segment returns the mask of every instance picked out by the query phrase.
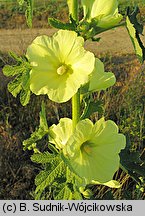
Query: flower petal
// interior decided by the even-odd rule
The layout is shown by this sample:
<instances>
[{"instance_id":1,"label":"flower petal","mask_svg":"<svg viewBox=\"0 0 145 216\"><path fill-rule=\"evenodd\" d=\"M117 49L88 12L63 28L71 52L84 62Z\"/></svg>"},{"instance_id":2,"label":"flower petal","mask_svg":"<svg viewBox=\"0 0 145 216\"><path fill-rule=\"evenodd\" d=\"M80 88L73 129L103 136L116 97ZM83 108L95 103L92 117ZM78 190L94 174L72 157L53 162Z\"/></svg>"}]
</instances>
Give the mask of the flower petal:
<instances>
[{"instance_id":1,"label":"flower petal","mask_svg":"<svg viewBox=\"0 0 145 216\"><path fill-rule=\"evenodd\" d=\"M97 16L102 15L106 16L110 14L112 14L113 15L118 6L118 4L117 0L95 0L91 11L91 18L93 18Z\"/></svg>"},{"instance_id":2,"label":"flower petal","mask_svg":"<svg viewBox=\"0 0 145 216\"><path fill-rule=\"evenodd\" d=\"M55 144L56 148L60 149L64 149L63 148L67 142L72 133L72 120L68 118L62 118L61 120L60 118L59 124L55 125L54 123L49 129L49 141L54 144Z\"/></svg>"},{"instance_id":3,"label":"flower petal","mask_svg":"<svg viewBox=\"0 0 145 216\"><path fill-rule=\"evenodd\" d=\"M115 180L111 180L111 181L105 183L101 183L96 181L92 181L92 184L102 184L111 188L120 188L121 186L119 182Z\"/></svg>"},{"instance_id":4,"label":"flower petal","mask_svg":"<svg viewBox=\"0 0 145 216\"><path fill-rule=\"evenodd\" d=\"M116 81L115 75L111 72L104 72L104 66L102 62L98 59L96 58L95 62L95 66L93 72L91 73L89 82L81 88L81 91L84 95L84 93L96 91L105 90L109 87L114 85Z\"/></svg>"},{"instance_id":5,"label":"flower petal","mask_svg":"<svg viewBox=\"0 0 145 216\"><path fill-rule=\"evenodd\" d=\"M100 20L99 17L97 17L95 18L96 22L96 25L101 28L109 28L114 26L118 24L122 19L123 18L121 14L118 14L118 12L113 15L109 15L104 17L103 16Z\"/></svg>"},{"instance_id":6,"label":"flower petal","mask_svg":"<svg viewBox=\"0 0 145 216\"><path fill-rule=\"evenodd\" d=\"M84 15L85 18L89 18L91 13L92 7L94 3L94 0L88 0L90 1L86 0L81 0L81 3L83 7Z\"/></svg>"}]
</instances>

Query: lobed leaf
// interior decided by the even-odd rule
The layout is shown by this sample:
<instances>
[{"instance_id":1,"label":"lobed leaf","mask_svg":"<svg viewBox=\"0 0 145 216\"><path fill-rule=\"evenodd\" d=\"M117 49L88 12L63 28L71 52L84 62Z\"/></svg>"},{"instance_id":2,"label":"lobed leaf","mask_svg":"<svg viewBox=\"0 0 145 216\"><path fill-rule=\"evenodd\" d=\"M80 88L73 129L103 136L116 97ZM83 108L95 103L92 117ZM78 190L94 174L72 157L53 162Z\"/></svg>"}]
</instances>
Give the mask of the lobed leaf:
<instances>
[{"instance_id":1,"label":"lobed leaf","mask_svg":"<svg viewBox=\"0 0 145 216\"><path fill-rule=\"evenodd\" d=\"M33 13L33 0L25 0L27 4L27 7L25 13L26 18L28 26L28 27L32 27L32 23Z\"/></svg>"},{"instance_id":2,"label":"lobed leaf","mask_svg":"<svg viewBox=\"0 0 145 216\"><path fill-rule=\"evenodd\" d=\"M25 106L29 103L31 94L31 91L29 89L27 90L22 89L20 95L20 101L23 106Z\"/></svg>"},{"instance_id":3,"label":"lobed leaf","mask_svg":"<svg viewBox=\"0 0 145 216\"><path fill-rule=\"evenodd\" d=\"M51 166L49 168L49 172L43 171L42 171L36 176L35 183L37 187L36 186L35 194L39 194L39 198L40 197L42 193L45 189L47 187L54 183L56 178L61 177L63 172L65 171L65 165L63 161L59 158L58 159L52 160Z\"/></svg>"},{"instance_id":4,"label":"lobed leaf","mask_svg":"<svg viewBox=\"0 0 145 216\"><path fill-rule=\"evenodd\" d=\"M48 128L46 116L44 103L42 102L40 114L39 113L40 117L40 123L38 128L31 134L30 138L27 139L23 141L23 146L24 146L23 148L24 150L29 149L29 150L31 149L36 150L36 143L37 141L42 139L47 133L48 135Z\"/></svg>"},{"instance_id":5,"label":"lobed leaf","mask_svg":"<svg viewBox=\"0 0 145 216\"><path fill-rule=\"evenodd\" d=\"M13 80L9 82L8 87L9 92L15 97L20 93L20 101L23 106L27 105L30 99L31 92L30 91L30 69L31 69L29 64L26 60L26 59L19 58L15 53L10 53L11 56L17 61L17 65L12 66L10 65L6 65L3 69L3 74L8 77L15 76L15 77Z\"/></svg>"},{"instance_id":6,"label":"lobed leaf","mask_svg":"<svg viewBox=\"0 0 145 216\"><path fill-rule=\"evenodd\" d=\"M26 3L26 9L25 13L27 24L29 27L32 27L32 23L33 11L33 0L17 0L17 1L21 7L23 5Z\"/></svg>"},{"instance_id":7,"label":"lobed leaf","mask_svg":"<svg viewBox=\"0 0 145 216\"><path fill-rule=\"evenodd\" d=\"M23 61L24 60L15 53L11 51L10 50L9 55L15 60L17 61L15 62L22 63Z\"/></svg>"},{"instance_id":8,"label":"lobed leaf","mask_svg":"<svg viewBox=\"0 0 145 216\"><path fill-rule=\"evenodd\" d=\"M25 67L21 66L23 65L15 66L6 65L3 69L3 74L8 77L10 76L14 76L22 73L25 71Z\"/></svg>"},{"instance_id":9,"label":"lobed leaf","mask_svg":"<svg viewBox=\"0 0 145 216\"><path fill-rule=\"evenodd\" d=\"M42 153L38 153L34 154L31 156L31 160L36 163L47 164L45 163L49 163L53 160L51 159L54 159L54 155L49 153L50 152L44 152Z\"/></svg>"},{"instance_id":10,"label":"lobed leaf","mask_svg":"<svg viewBox=\"0 0 145 216\"><path fill-rule=\"evenodd\" d=\"M19 94L22 88L22 79L21 75L18 75L15 79L8 83L8 91L12 93L11 94L15 97L18 95L16 94Z\"/></svg>"},{"instance_id":11,"label":"lobed leaf","mask_svg":"<svg viewBox=\"0 0 145 216\"><path fill-rule=\"evenodd\" d=\"M48 21L51 26L58 29L69 30L75 31L76 27L74 23L64 23L54 18L49 18Z\"/></svg>"},{"instance_id":12,"label":"lobed leaf","mask_svg":"<svg viewBox=\"0 0 145 216\"><path fill-rule=\"evenodd\" d=\"M61 183L61 188L59 190L58 194L54 197L56 201L57 200L72 200L72 194L73 196L72 192L66 183L62 184Z\"/></svg>"}]
</instances>

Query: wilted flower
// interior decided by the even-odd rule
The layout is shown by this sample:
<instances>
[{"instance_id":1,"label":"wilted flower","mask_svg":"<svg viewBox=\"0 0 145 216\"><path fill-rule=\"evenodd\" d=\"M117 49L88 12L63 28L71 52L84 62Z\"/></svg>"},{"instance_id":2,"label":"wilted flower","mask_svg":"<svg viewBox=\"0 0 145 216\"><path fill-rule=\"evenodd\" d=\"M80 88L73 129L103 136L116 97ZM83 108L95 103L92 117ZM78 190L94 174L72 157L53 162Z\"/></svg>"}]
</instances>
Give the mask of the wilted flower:
<instances>
[{"instance_id":1,"label":"wilted flower","mask_svg":"<svg viewBox=\"0 0 145 216\"><path fill-rule=\"evenodd\" d=\"M62 149L65 159L67 163L72 170L74 172L81 177L85 179L86 184L102 184L106 185L110 187L119 187L120 185L115 181L111 181L115 172L116 172L119 167L119 163L120 159L119 157L119 153L125 146L125 135L118 133L118 127L114 122L110 120L106 121L102 118L95 123L95 125L88 119L83 120L78 123L74 132L72 132L72 120L65 118L60 120L60 123L57 125L53 125L50 129L50 133L51 137L50 141L55 144L57 148Z\"/></svg>"},{"instance_id":2,"label":"wilted flower","mask_svg":"<svg viewBox=\"0 0 145 216\"><path fill-rule=\"evenodd\" d=\"M81 0L84 11L84 16L87 20L91 21L93 18L97 26L101 28L107 28L112 27L118 24L122 19L122 15L118 13L118 1L116 0L89 0L91 1L85 0Z\"/></svg>"},{"instance_id":3,"label":"wilted flower","mask_svg":"<svg viewBox=\"0 0 145 216\"><path fill-rule=\"evenodd\" d=\"M26 55L31 64L32 68L30 75L30 87L31 91L37 95L43 94L47 94L51 100L59 103L68 101L78 90L80 86L88 82L88 75L92 72L94 68L95 58L93 53L86 51L83 47L84 43L84 39L82 37L78 37L76 33L72 31L63 30L59 30L53 37L44 36L40 36L36 38L28 48Z\"/></svg>"}]
</instances>

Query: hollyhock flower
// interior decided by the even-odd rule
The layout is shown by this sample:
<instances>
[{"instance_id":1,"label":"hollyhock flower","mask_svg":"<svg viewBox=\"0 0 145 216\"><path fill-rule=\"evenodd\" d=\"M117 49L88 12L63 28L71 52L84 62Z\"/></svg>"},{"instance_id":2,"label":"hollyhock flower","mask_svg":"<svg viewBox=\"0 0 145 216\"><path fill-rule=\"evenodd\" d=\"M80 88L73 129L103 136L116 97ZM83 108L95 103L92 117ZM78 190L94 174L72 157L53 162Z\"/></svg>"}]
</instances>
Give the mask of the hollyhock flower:
<instances>
[{"instance_id":1,"label":"hollyhock flower","mask_svg":"<svg viewBox=\"0 0 145 216\"><path fill-rule=\"evenodd\" d=\"M125 135L118 133L118 128L116 124L110 120L106 121L102 118L96 122L95 125L88 119L83 120L78 123L74 132L66 144L63 150L65 156L67 161L71 168L76 174L85 179L87 185L94 181L101 183L109 182L113 177L114 173L118 170L119 166L119 160L120 162L119 154L121 149L125 148L125 142L126 144Z\"/></svg>"},{"instance_id":2,"label":"hollyhock flower","mask_svg":"<svg viewBox=\"0 0 145 216\"><path fill-rule=\"evenodd\" d=\"M122 15L118 13L118 1L116 0L89 0L91 1L85 0L81 0L84 12L84 17L89 21L91 21L93 18L95 21L97 26L101 28L109 28L114 26L118 24L122 19Z\"/></svg>"},{"instance_id":3,"label":"hollyhock flower","mask_svg":"<svg viewBox=\"0 0 145 216\"><path fill-rule=\"evenodd\" d=\"M88 82L88 75L93 71L94 67L95 59L94 54L90 52L85 50L83 46L84 44L84 38L77 36L76 32L64 30L60 30L51 37L45 36L40 36L36 38L28 48L26 56L31 64L32 68L30 75L30 88L33 93L37 95L43 94L47 94L49 98L53 101L60 103L68 101L78 90L82 85Z\"/></svg>"},{"instance_id":4,"label":"hollyhock flower","mask_svg":"<svg viewBox=\"0 0 145 216\"><path fill-rule=\"evenodd\" d=\"M118 127L112 120L105 121L103 117L94 124L88 119L83 120L78 123L74 132L73 133L72 126L72 119L64 118L60 120L59 124L51 126L49 130L50 138L50 142L54 143L56 147L62 151L66 162L72 171L76 173L79 176L84 179L86 184L103 184L109 187L116 187L116 188L120 186L118 182L112 180L114 173L118 170L120 158L119 157L119 153L125 146L125 135L118 133Z\"/></svg>"}]
</instances>

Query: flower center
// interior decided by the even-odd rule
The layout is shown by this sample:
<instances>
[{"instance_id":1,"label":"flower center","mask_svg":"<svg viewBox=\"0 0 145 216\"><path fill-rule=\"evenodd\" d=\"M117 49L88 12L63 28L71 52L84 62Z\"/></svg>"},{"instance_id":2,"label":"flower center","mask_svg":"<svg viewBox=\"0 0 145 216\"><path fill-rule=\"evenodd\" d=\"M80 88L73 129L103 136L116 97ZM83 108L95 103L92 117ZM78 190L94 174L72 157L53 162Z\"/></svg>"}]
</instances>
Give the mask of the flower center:
<instances>
[{"instance_id":1,"label":"flower center","mask_svg":"<svg viewBox=\"0 0 145 216\"><path fill-rule=\"evenodd\" d=\"M57 73L60 75L62 75L68 71L68 66L64 64L62 65L61 66L57 68Z\"/></svg>"},{"instance_id":2,"label":"flower center","mask_svg":"<svg viewBox=\"0 0 145 216\"><path fill-rule=\"evenodd\" d=\"M84 153L89 154L92 152L91 146L89 142L87 141L83 143L81 147L81 149Z\"/></svg>"}]
</instances>

